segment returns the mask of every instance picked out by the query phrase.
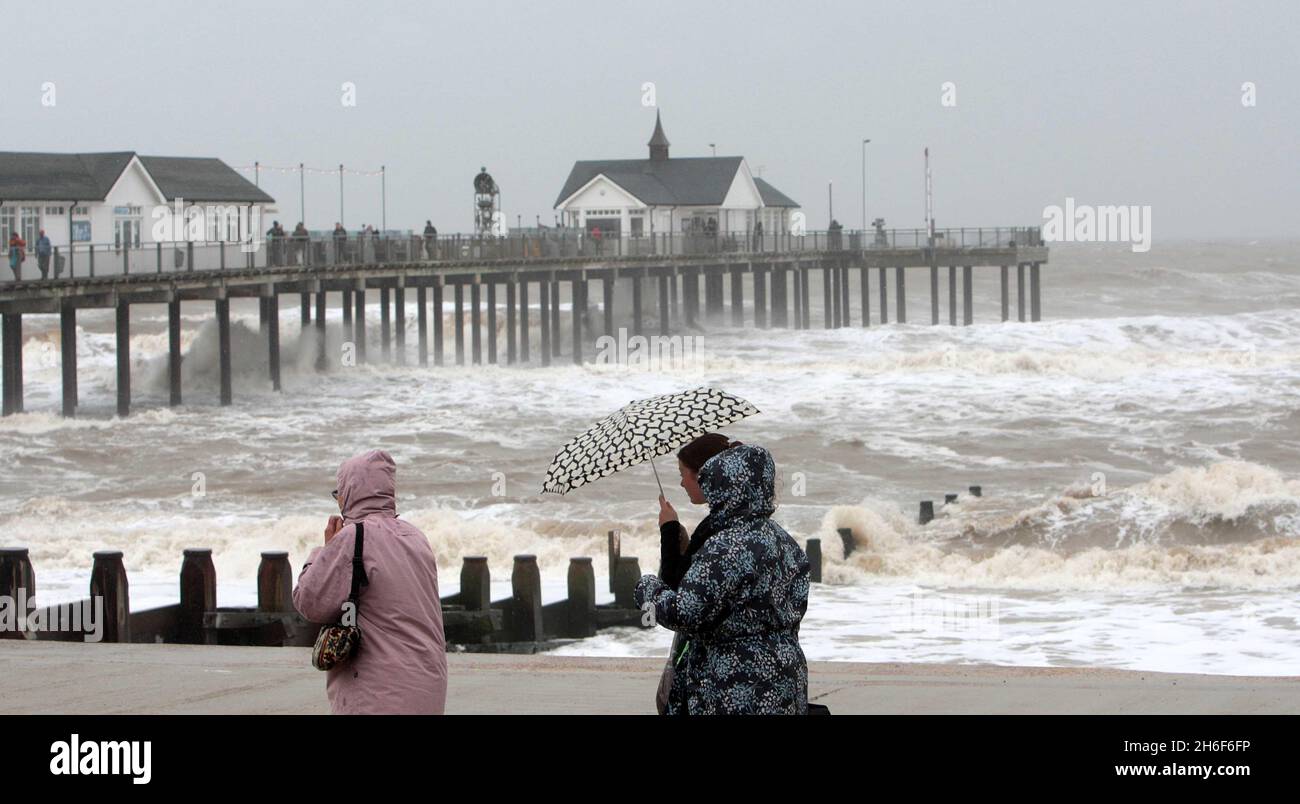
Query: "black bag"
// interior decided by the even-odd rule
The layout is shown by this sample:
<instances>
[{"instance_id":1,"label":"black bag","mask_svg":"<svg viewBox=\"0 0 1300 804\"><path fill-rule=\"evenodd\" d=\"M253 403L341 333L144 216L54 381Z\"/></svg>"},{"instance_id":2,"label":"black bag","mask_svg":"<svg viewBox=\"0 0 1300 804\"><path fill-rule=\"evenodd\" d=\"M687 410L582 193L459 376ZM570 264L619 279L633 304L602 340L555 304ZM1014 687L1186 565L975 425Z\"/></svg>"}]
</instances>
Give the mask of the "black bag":
<instances>
[{"instance_id":1,"label":"black bag","mask_svg":"<svg viewBox=\"0 0 1300 804\"><path fill-rule=\"evenodd\" d=\"M341 623L323 627L319 633L313 649L312 664L316 669L325 671L340 665L350 659L360 647L361 633L359 626L359 596L360 586L368 584L362 559L364 539L363 522L356 522L355 546L352 567L351 589L348 601L355 624L349 625Z\"/></svg>"}]
</instances>

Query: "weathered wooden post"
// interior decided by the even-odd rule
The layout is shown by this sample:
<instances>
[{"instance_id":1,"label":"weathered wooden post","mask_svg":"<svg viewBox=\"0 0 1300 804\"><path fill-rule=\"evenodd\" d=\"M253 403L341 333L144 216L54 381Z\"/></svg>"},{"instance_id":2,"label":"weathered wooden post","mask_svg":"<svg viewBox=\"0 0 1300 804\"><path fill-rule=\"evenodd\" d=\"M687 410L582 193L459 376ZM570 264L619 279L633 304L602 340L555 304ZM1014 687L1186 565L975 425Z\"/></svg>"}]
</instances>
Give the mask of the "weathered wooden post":
<instances>
[{"instance_id":1,"label":"weathered wooden post","mask_svg":"<svg viewBox=\"0 0 1300 804\"><path fill-rule=\"evenodd\" d=\"M957 501L959 495L952 493L946 493L945 496L944 503L945 505L953 503Z\"/></svg>"},{"instance_id":2,"label":"weathered wooden post","mask_svg":"<svg viewBox=\"0 0 1300 804\"><path fill-rule=\"evenodd\" d=\"M614 312L613 308L614 298L614 269L610 269L602 276L602 300L603 322L603 333L612 335L614 331Z\"/></svg>"},{"instance_id":3,"label":"weathered wooden post","mask_svg":"<svg viewBox=\"0 0 1300 804\"><path fill-rule=\"evenodd\" d=\"M896 304L896 321L899 323L906 323L905 282L905 270L903 266L895 266Z\"/></svg>"},{"instance_id":4,"label":"weathered wooden post","mask_svg":"<svg viewBox=\"0 0 1300 804\"><path fill-rule=\"evenodd\" d=\"M634 597L635 587L641 576L638 559L634 557L626 557L620 556L615 571L615 581L614 590L616 607L630 609L636 608Z\"/></svg>"},{"instance_id":5,"label":"weathered wooden post","mask_svg":"<svg viewBox=\"0 0 1300 804\"><path fill-rule=\"evenodd\" d=\"M568 597L567 636L578 638L594 636L596 632L596 588L593 565L591 557L575 557L571 559L567 577Z\"/></svg>"},{"instance_id":6,"label":"weathered wooden post","mask_svg":"<svg viewBox=\"0 0 1300 804\"><path fill-rule=\"evenodd\" d=\"M464 295L463 290L464 284L457 280L454 284L454 318L453 322L455 349L455 365L464 365L465 361L464 316Z\"/></svg>"},{"instance_id":7,"label":"weathered wooden post","mask_svg":"<svg viewBox=\"0 0 1300 804\"><path fill-rule=\"evenodd\" d=\"M924 525L928 523L934 519L934 504L932 500L925 500L920 502L920 507L918 520L919 524Z\"/></svg>"},{"instance_id":8,"label":"weathered wooden post","mask_svg":"<svg viewBox=\"0 0 1300 804\"><path fill-rule=\"evenodd\" d=\"M517 317L516 305L517 301L516 278L512 275L507 278L506 285L506 303L507 365L515 365L518 361Z\"/></svg>"},{"instance_id":9,"label":"weathered wooden post","mask_svg":"<svg viewBox=\"0 0 1300 804\"><path fill-rule=\"evenodd\" d=\"M432 313L434 366L440 366L444 364L443 301L443 277L436 277L432 290Z\"/></svg>"},{"instance_id":10,"label":"weathered wooden post","mask_svg":"<svg viewBox=\"0 0 1300 804\"><path fill-rule=\"evenodd\" d=\"M180 642L190 644L205 643L203 622L205 613L216 609L216 576L211 549L184 549L180 576L180 608L177 635Z\"/></svg>"},{"instance_id":11,"label":"weathered wooden post","mask_svg":"<svg viewBox=\"0 0 1300 804\"><path fill-rule=\"evenodd\" d=\"M730 267L729 273L730 277L730 302L731 324L735 327L743 327L744 321L743 281L744 274L740 264L735 264Z\"/></svg>"},{"instance_id":12,"label":"weathered wooden post","mask_svg":"<svg viewBox=\"0 0 1300 804\"><path fill-rule=\"evenodd\" d=\"M1001 321L1005 322L1009 320L1009 266L1003 264L1000 268L1000 291L1001 313Z\"/></svg>"},{"instance_id":13,"label":"weathered wooden post","mask_svg":"<svg viewBox=\"0 0 1300 804\"><path fill-rule=\"evenodd\" d=\"M638 273L631 277L632 287L632 335L642 335L644 330L643 297L643 276Z\"/></svg>"},{"instance_id":14,"label":"weathered wooden post","mask_svg":"<svg viewBox=\"0 0 1300 804\"><path fill-rule=\"evenodd\" d=\"M552 344L553 356L560 356L562 352L560 333L561 329L560 322L560 283L558 279L551 279L551 314Z\"/></svg>"},{"instance_id":15,"label":"weathered wooden post","mask_svg":"<svg viewBox=\"0 0 1300 804\"><path fill-rule=\"evenodd\" d=\"M609 582L609 591L613 592L615 589L615 580L617 565L621 552L621 541L619 533L614 530L609 530L607 536L607 543Z\"/></svg>"},{"instance_id":16,"label":"weathered wooden post","mask_svg":"<svg viewBox=\"0 0 1300 804\"><path fill-rule=\"evenodd\" d=\"M460 585L459 600L467 611L487 611L491 606L490 572L487 556L465 556L463 561L460 577Z\"/></svg>"},{"instance_id":17,"label":"weathered wooden post","mask_svg":"<svg viewBox=\"0 0 1300 804\"><path fill-rule=\"evenodd\" d=\"M405 291L403 280L399 277L397 285L394 289L394 319L396 364L403 367L406 363L405 342ZM323 326L321 332L323 341Z\"/></svg>"},{"instance_id":18,"label":"weathered wooden post","mask_svg":"<svg viewBox=\"0 0 1300 804\"><path fill-rule=\"evenodd\" d=\"M1037 322L1041 320L1040 271L1040 262L1032 262L1030 266L1031 317L1032 322Z\"/></svg>"},{"instance_id":19,"label":"weathered wooden post","mask_svg":"<svg viewBox=\"0 0 1300 804\"><path fill-rule=\"evenodd\" d=\"M572 323L573 360L576 365L582 365L583 359L583 316L586 304L586 280L578 277L571 282L572 313L571 317ZM642 283L639 276L635 281L638 289Z\"/></svg>"},{"instance_id":20,"label":"weathered wooden post","mask_svg":"<svg viewBox=\"0 0 1300 804\"><path fill-rule=\"evenodd\" d=\"M790 298L793 302L792 306L793 316L789 318L794 322L794 329L803 329L803 287L802 272L798 260L794 260L794 267L790 273Z\"/></svg>"},{"instance_id":21,"label":"weathered wooden post","mask_svg":"<svg viewBox=\"0 0 1300 804\"><path fill-rule=\"evenodd\" d=\"M293 582L292 571L288 558L288 553L283 551L263 551L261 555L257 576L258 612L291 612L295 610L292 600L292 588Z\"/></svg>"},{"instance_id":22,"label":"weathered wooden post","mask_svg":"<svg viewBox=\"0 0 1300 804\"><path fill-rule=\"evenodd\" d=\"M102 641L110 643L127 643L131 641L128 579L123 562L123 553L119 551L98 551L93 554L93 563L90 582L90 596L92 604L97 598L102 601L103 625Z\"/></svg>"},{"instance_id":23,"label":"weathered wooden post","mask_svg":"<svg viewBox=\"0 0 1300 804\"><path fill-rule=\"evenodd\" d=\"M428 364L428 325L427 288L423 284L417 287L417 324L418 334L417 338L418 360L418 365L425 368Z\"/></svg>"},{"instance_id":24,"label":"weathered wooden post","mask_svg":"<svg viewBox=\"0 0 1300 804\"><path fill-rule=\"evenodd\" d=\"M1025 300L1026 296L1025 267L1025 263L1017 263L1017 298L1018 318L1019 322L1025 322L1026 318L1026 307Z\"/></svg>"},{"instance_id":25,"label":"weathered wooden post","mask_svg":"<svg viewBox=\"0 0 1300 804\"><path fill-rule=\"evenodd\" d=\"M659 322L659 330L661 335L669 335L671 325L670 310L669 287L670 277L666 274L661 274L658 278Z\"/></svg>"},{"instance_id":26,"label":"weathered wooden post","mask_svg":"<svg viewBox=\"0 0 1300 804\"><path fill-rule=\"evenodd\" d=\"M551 346L550 285L549 281L544 279L539 282L539 301L541 365L545 367L549 366L551 361Z\"/></svg>"},{"instance_id":27,"label":"weathered wooden post","mask_svg":"<svg viewBox=\"0 0 1300 804\"><path fill-rule=\"evenodd\" d=\"M767 276L767 268L763 265L751 265L753 280L754 310L754 321L756 328L763 329L768 328L767 305L767 288L766 284Z\"/></svg>"},{"instance_id":28,"label":"weathered wooden post","mask_svg":"<svg viewBox=\"0 0 1300 804\"><path fill-rule=\"evenodd\" d=\"M979 485L973 485L968 488L969 493L974 497L982 497L982 487Z\"/></svg>"},{"instance_id":29,"label":"weathered wooden post","mask_svg":"<svg viewBox=\"0 0 1300 804\"><path fill-rule=\"evenodd\" d=\"M838 528L837 532L842 541L844 556L847 558L852 552L855 547L853 533L850 528Z\"/></svg>"},{"instance_id":30,"label":"weathered wooden post","mask_svg":"<svg viewBox=\"0 0 1300 804\"><path fill-rule=\"evenodd\" d=\"M316 371L325 371L329 366L329 356L326 352L325 333L325 305L326 299L324 290L316 290ZM321 282L316 282L317 289Z\"/></svg>"},{"instance_id":31,"label":"weathered wooden post","mask_svg":"<svg viewBox=\"0 0 1300 804\"><path fill-rule=\"evenodd\" d=\"M822 556L820 539L816 538L809 538L806 543L805 552L808 558L810 566L810 580L815 583L820 583L822 580Z\"/></svg>"},{"instance_id":32,"label":"weathered wooden post","mask_svg":"<svg viewBox=\"0 0 1300 804\"><path fill-rule=\"evenodd\" d=\"M771 284L771 299L772 303L770 323L773 328L789 328L787 282L787 268L782 264L774 264L772 269Z\"/></svg>"},{"instance_id":33,"label":"weathered wooden post","mask_svg":"<svg viewBox=\"0 0 1300 804\"><path fill-rule=\"evenodd\" d=\"M887 267L881 266L878 270L878 291L880 299L880 320L882 325L888 323L888 298L887 275Z\"/></svg>"},{"instance_id":34,"label":"weathered wooden post","mask_svg":"<svg viewBox=\"0 0 1300 804\"><path fill-rule=\"evenodd\" d=\"M22 347L21 314L15 313L3 313L0 332L3 342L3 415L7 416L16 413L22 412Z\"/></svg>"},{"instance_id":35,"label":"weathered wooden post","mask_svg":"<svg viewBox=\"0 0 1300 804\"><path fill-rule=\"evenodd\" d=\"M119 297L115 312L117 416L124 418L129 415L131 400L130 365L130 323L129 302L124 298ZM19 394L17 411L21 412L21 327L17 329L19 346L16 367L18 371L18 384Z\"/></svg>"},{"instance_id":36,"label":"weathered wooden post","mask_svg":"<svg viewBox=\"0 0 1300 804\"><path fill-rule=\"evenodd\" d=\"M802 313L803 329L811 329L811 304L810 281L811 269L806 266L801 266L802 277L801 282L802 306Z\"/></svg>"},{"instance_id":37,"label":"weathered wooden post","mask_svg":"<svg viewBox=\"0 0 1300 804\"><path fill-rule=\"evenodd\" d=\"M272 287L269 295L264 298L268 317L267 330L268 365L270 378L274 390L281 391L280 337L278 296ZM176 373L179 378L180 368L179 345L179 330L177 336L177 361ZM179 396L179 379L177 381L177 396Z\"/></svg>"},{"instance_id":38,"label":"weathered wooden post","mask_svg":"<svg viewBox=\"0 0 1300 804\"><path fill-rule=\"evenodd\" d=\"M306 292L300 292L300 308L301 312L300 319L301 329L306 330L311 321L311 300L310 293Z\"/></svg>"},{"instance_id":39,"label":"weathered wooden post","mask_svg":"<svg viewBox=\"0 0 1300 804\"><path fill-rule=\"evenodd\" d=\"M229 299L224 297L215 300L215 309L218 327L219 374L220 378L220 405L225 406L232 404L232 397L230 327Z\"/></svg>"},{"instance_id":40,"label":"weathered wooden post","mask_svg":"<svg viewBox=\"0 0 1300 804\"><path fill-rule=\"evenodd\" d=\"M823 302L823 328L830 329L836 325L833 308L834 300L834 292L832 288L831 271L824 261L821 265L823 282L822 292Z\"/></svg>"},{"instance_id":41,"label":"weathered wooden post","mask_svg":"<svg viewBox=\"0 0 1300 804\"><path fill-rule=\"evenodd\" d=\"M843 326L847 327L851 325L850 283L849 278L850 270L846 259L841 257L838 271L841 287L840 296L842 309L841 322Z\"/></svg>"},{"instance_id":42,"label":"weathered wooden post","mask_svg":"<svg viewBox=\"0 0 1300 804\"><path fill-rule=\"evenodd\" d=\"M70 301L64 301L60 305L61 376L62 384L62 415L66 417L74 417L77 404L76 320L76 308Z\"/></svg>"},{"instance_id":43,"label":"weathered wooden post","mask_svg":"<svg viewBox=\"0 0 1300 804\"><path fill-rule=\"evenodd\" d=\"M511 581L512 585L512 595L510 615L511 623L511 641L537 642L545 639L543 620L540 574L535 555L516 555L514 559L514 564Z\"/></svg>"},{"instance_id":44,"label":"weathered wooden post","mask_svg":"<svg viewBox=\"0 0 1300 804\"><path fill-rule=\"evenodd\" d=\"M867 329L870 325L870 292L869 271L864 254L861 264L859 274L862 317L862 327Z\"/></svg>"},{"instance_id":45,"label":"weathered wooden post","mask_svg":"<svg viewBox=\"0 0 1300 804\"><path fill-rule=\"evenodd\" d=\"M932 264L929 269L930 275L930 296L932 325L938 325L940 318L939 275L939 270L937 265Z\"/></svg>"},{"instance_id":46,"label":"weathered wooden post","mask_svg":"<svg viewBox=\"0 0 1300 804\"><path fill-rule=\"evenodd\" d=\"M949 308L949 326L956 326L957 320L957 290L956 267L951 265L948 268L948 286Z\"/></svg>"},{"instance_id":47,"label":"weathered wooden post","mask_svg":"<svg viewBox=\"0 0 1300 804\"><path fill-rule=\"evenodd\" d=\"M380 288L381 339L381 354L384 362L391 362L391 339L392 335L390 305L390 288L386 285Z\"/></svg>"},{"instance_id":48,"label":"weathered wooden post","mask_svg":"<svg viewBox=\"0 0 1300 804\"><path fill-rule=\"evenodd\" d=\"M972 266L967 265L963 267L963 275L962 279L963 289L963 325L970 326L973 321L973 287Z\"/></svg>"},{"instance_id":49,"label":"weathered wooden post","mask_svg":"<svg viewBox=\"0 0 1300 804\"><path fill-rule=\"evenodd\" d=\"M489 280L486 285L487 341L487 355L486 362L491 365L497 363L497 325L496 282Z\"/></svg>"},{"instance_id":50,"label":"weathered wooden post","mask_svg":"<svg viewBox=\"0 0 1300 804\"><path fill-rule=\"evenodd\" d=\"M17 602L16 598L24 596L29 600L35 596L35 575L29 556L29 548L21 547L0 548L0 597ZM24 633L15 629L0 630L0 639L26 639Z\"/></svg>"},{"instance_id":51,"label":"weathered wooden post","mask_svg":"<svg viewBox=\"0 0 1300 804\"><path fill-rule=\"evenodd\" d=\"M366 295L365 280L358 280L353 292L354 311L353 322L353 337L355 352L355 359L358 365L366 363L366 349L367 339L365 314L366 306Z\"/></svg>"},{"instance_id":52,"label":"weathered wooden post","mask_svg":"<svg viewBox=\"0 0 1300 804\"><path fill-rule=\"evenodd\" d=\"M530 317L528 284L527 279L521 276L519 283L519 331L520 351L519 356L520 362L526 363L530 362Z\"/></svg>"},{"instance_id":53,"label":"weathered wooden post","mask_svg":"<svg viewBox=\"0 0 1300 804\"><path fill-rule=\"evenodd\" d=\"M476 275L471 286L471 351L472 357L471 361L474 366L482 363L482 328L481 305L481 278Z\"/></svg>"}]
</instances>

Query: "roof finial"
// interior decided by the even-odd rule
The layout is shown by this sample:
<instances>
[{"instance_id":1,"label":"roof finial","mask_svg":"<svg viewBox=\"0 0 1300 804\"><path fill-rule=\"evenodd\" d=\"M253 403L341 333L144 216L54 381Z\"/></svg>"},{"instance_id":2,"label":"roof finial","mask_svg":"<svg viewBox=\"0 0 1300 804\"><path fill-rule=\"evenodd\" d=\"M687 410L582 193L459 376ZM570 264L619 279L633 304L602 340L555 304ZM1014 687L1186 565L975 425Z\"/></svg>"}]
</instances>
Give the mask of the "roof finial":
<instances>
[{"instance_id":1,"label":"roof finial","mask_svg":"<svg viewBox=\"0 0 1300 804\"><path fill-rule=\"evenodd\" d=\"M649 148L650 159L656 161L669 159L669 142L663 130L659 111L656 109L656 122L654 131L651 139L648 144Z\"/></svg>"}]
</instances>

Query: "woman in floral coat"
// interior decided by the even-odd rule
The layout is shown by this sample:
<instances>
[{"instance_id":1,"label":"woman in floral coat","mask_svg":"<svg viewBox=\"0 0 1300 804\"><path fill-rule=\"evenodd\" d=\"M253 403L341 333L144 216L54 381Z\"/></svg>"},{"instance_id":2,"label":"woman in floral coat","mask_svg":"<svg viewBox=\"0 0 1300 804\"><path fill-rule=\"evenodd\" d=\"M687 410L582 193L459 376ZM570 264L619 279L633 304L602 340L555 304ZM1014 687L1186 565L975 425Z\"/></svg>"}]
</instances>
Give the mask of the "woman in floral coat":
<instances>
[{"instance_id":1,"label":"woman in floral coat","mask_svg":"<svg viewBox=\"0 0 1300 804\"><path fill-rule=\"evenodd\" d=\"M642 576L635 590L637 606L652 603L656 622L682 634L687 644L678 662L667 714L805 714L807 710L807 667L798 639L798 628L807 606L810 569L805 553L786 531L769 518L774 511L775 464L767 449L739 444L709 459L700 469L697 481L709 504L714 533L702 546L675 591L654 575Z\"/></svg>"}]
</instances>

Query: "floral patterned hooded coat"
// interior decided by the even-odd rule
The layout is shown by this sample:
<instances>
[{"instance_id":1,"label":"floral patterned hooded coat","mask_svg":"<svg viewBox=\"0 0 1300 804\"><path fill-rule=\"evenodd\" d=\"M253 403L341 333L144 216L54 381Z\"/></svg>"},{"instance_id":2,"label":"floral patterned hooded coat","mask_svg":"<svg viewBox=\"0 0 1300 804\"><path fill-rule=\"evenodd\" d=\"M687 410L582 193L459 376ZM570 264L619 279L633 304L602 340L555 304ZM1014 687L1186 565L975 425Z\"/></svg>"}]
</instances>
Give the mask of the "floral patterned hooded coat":
<instances>
[{"instance_id":1,"label":"floral patterned hooded coat","mask_svg":"<svg viewBox=\"0 0 1300 804\"><path fill-rule=\"evenodd\" d=\"M798 628L807 606L811 568L804 552L785 530L770 519L774 509L775 466L769 451L758 446L737 445L711 458L699 469L698 482L709 504L716 531L698 551L676 591L651 574L641 578L634 593L638 607L652 602L657 623L682 634L690 642L677 667L674 689L683 692L669 701L667 714L805 714L807 710L807 667L798 639Z\"/></svg>"}]
</instances>

